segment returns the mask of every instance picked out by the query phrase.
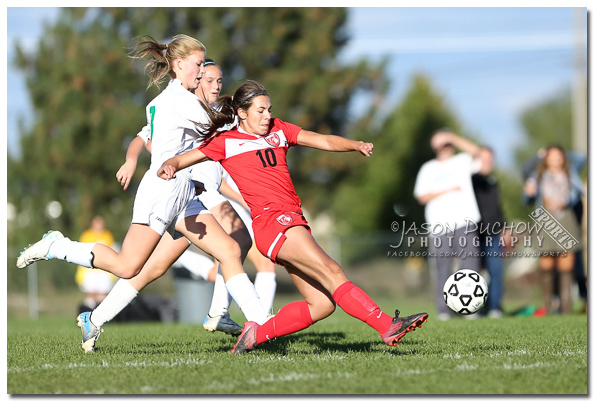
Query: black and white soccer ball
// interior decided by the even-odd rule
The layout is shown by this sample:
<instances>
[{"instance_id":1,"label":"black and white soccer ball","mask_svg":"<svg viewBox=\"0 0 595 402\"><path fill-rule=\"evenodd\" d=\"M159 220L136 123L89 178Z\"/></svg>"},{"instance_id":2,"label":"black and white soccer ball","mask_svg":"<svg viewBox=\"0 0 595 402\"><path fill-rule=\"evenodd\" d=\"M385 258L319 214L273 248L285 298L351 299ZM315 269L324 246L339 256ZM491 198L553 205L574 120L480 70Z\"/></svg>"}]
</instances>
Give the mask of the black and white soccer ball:
<instances>
[{"instance_id":1,"label":"black and white soccer ball","mask_svg":"<svg viewBox=\"0 0 595 402\"><path fill-rule=\"evenodd\" d=\"M482 308L487 301L488 295L488 288L487 283L483 277L478 273L469 269L462 269L451 275L446 281L443 288L443 294L444 300L448 307L459 314L466 315L474 314Z\"/></svg>"}]
</instances>

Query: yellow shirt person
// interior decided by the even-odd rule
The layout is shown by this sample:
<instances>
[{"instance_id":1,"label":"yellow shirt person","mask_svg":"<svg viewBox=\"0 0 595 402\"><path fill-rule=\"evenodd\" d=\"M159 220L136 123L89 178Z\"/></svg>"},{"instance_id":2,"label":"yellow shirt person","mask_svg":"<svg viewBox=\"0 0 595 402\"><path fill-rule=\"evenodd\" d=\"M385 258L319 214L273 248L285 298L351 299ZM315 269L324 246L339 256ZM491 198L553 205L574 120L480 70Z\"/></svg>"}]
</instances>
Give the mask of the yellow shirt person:
<instances>
[{"instance_id":1,"label":"yellow shirt person","mask_svg":"<svg viewBox=\"0 0 595 402\"><path fill-rule=\"evenodd\" d=\"M86 294L85 305L90 308L93 308L102 301L113 286L117 278L112 274L102 270L88 268L83 266L78 266L75 276L75 283L79 286L80 290ZM91 243L96 242L112 247L114 243L114 238L111 232L105 228L105 224L103 218L99 216L95 216L91 223L91 227L83 232L80 238L80 242L87 242Z\"/></svg>"}]
</instances>

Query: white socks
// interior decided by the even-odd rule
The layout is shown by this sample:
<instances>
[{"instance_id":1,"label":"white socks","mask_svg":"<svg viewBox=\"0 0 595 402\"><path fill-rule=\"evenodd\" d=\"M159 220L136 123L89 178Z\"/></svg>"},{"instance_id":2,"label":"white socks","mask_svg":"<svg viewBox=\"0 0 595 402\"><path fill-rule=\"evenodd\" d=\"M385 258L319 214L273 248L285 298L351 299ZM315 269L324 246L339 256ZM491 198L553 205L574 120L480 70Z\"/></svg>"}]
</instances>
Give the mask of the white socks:
<instances>
[{"instance_id":1,"label":"white socks","mask_svg":"<svg viewBox=\"0 0 595 402\"><path fill-rule=\"evenodd\" d=\"M91 252L96 243L85 243L73 241L66 237L57 240L50 246L48 253L50 258L62 260L90 268L94 268L91 263L94 255Z\"/></svg>"},{"instance_id":2,"label":"white socks","mask_svg":"<svg viewBox=\"0 0 595 402\"><path fill-rule=\"evenodd\" d=\"M234 276L226 282L226 286L229 293L239 306L247 320L248 321L253 321L261 325L267 321L267 312L263 307L252 283L245 272Z\"/></svg>"},{"instance_id":3,"label":"white socks","mask_svg":"<svg viewBox=\"0 0 595 402\"><path fill-rule=\"evenodd\" d=\"M209 316L213 317L225 314L227 312L232 299L231 290L228 288L231 286L238 289L246 285L249 293L243 294L243 290L238 290L240 299L240 302L235 297L233 298L240 307L249 321L254 321L258 322L260 310L256 302L249 300L254 297L249 288L251 287L245 281L250 282L246 274L237 275L233 277L225 284L220 268L216 278L212 301L209 312ZM271 312L276 289L276 272L260 272L256 274L255 282L253 286L257 297L260 299L260 304L263 310L267 313ZM241 303L247 303L245 308L251 311L246 312L241 306ZM256 320L249 318L247 313L253 318L252 309L254 309ZM256 307L252 307L252 303L256 304Z\"/></svg>"},{"instance_id":4,"label":"white socks","mask_svg":"<svg viewBox=\"0 0 595 402\"><path fill-rule=\"evenodd\" d=\"M134 300L138 293L138 291L125 279L119 279L104 300L91 312L91 321L95 326L100 327L106 322L111 320L129 304Z\"/></svg>"},{"instance_id":5,"label":"white socks","mask_svg":"<svg viewBox=\"0 0 595 402\"><path fill-rule=\"evenodd\" d=\"M257 272L255 279L254 286L257 293L261 301L263 307L267 312L271 312L273 307L273 302L275 294L276 288L276 272Z\"/></svg>"},{"instance_id":6,"label":"white socks","mask_svg":"<svg viewBox=\"0 0 595 402\"><path fill-rule=\"evenodd\" d=\"M231 296L228 291L219 266L219 270L217 274L214 287L212 300L209 312L209 316L212 317L219 316L225 314L228 310L229 306L231 302Z\"/></svg>"}]
</instances>

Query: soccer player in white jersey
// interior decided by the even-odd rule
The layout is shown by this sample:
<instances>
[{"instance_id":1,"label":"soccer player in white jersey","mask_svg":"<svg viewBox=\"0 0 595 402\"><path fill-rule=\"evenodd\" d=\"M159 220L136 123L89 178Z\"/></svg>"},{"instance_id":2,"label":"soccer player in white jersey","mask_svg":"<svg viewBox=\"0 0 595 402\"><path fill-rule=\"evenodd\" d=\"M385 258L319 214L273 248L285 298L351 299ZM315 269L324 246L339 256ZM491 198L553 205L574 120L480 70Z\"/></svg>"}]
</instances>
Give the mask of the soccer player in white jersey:
<instances>
[{"instance_id":1,"label":"soccer player in white jersey","mask_svg":"<svg viewBox=\"0 0 595 402\"><path fill-rule=\"evenodd\" d=\"M174 180L166 182L156 177L156 171L166 159L191 149L200 135L195 123L209 120L198 99L191 91L196 90L203 75L206 49L198 40L185 35L177 35L167 44L161 44L151 38L139 43L133 54L133 58L150 58L146 68L151 74L149 85L157 85L168 74L171 79L168 85L146 108L147 120L152 132L152 147L151 166L141 181L135 199L132 221L119 253L104 245L97 243L82 243L70 240L57 231L50 231L38 242L27 247L17 259L17 267L23 268L38 260L59 259L88 267L102 269L122 278L131 278L137 275L156 249L167 228L173 223L176 231L182 234L204 251L219 260L228 289L246 316L254 316L263 323L268 318L252 285L242 267L240 245L227 234L208 210L195 197L195 187L191 180L191 169L185 170ZM89 313L78 317L83 333L82 348L91 351L102 330L93 321ZM169 254L156 253L161 258L172 258ZM129 295L137 291L130 286L126 291ZM175 260L163 265L169 267Z\"/></svg>"},{"instance_id":2,"label":"soccer player in white jersey","mask_svg":"<svg viewBox=\"0 0 595 402\"><path fill-rule=\"evenodd\" d=\"M213 261L187 249L190 241L174 234L175 240L169 233L165 232L159 246L138 275L130 279L120 279L114 288L105 299L92 313L94 323L99 326L112 319L129 304L144 287L167 272L171 261L177 260L192 271L198 270L209 271L213 265ZM252 244L250 236L242 221L228 202L218 191L223 171L221 165L217 162L212 161L192 168L192 178L203 190L199 195L199 199L209 210L225 230L241 247L241 257L243 261ZM220 271L216 276L211 307L203 325L207 331L219 331L238 336L242 328L230 318L228 311L231 299ZM115 175L126 191L136 169L138 158L144 147L151 151L152 146L150 125L146 125L129 146L125 162ZM206 58L204 64L205 72L194 94L211 106L215 104L222 87L222 70L212 59ZM203 276L209 272L202 272Z\"/></svg>"},{"instance_id":3,"label":"soccer player in white jersey","mask_svg":"<svg viewBox=\"0 0 595 402\"><path fill-rule=\"evenodd\" d=\"M220 103L220 110L206 109L212 123L206 129L208 138L200 147L169 159L156 173L169 181L185 168L208 159L219 161L234 180L251 211L256 246L262 254L285 268L304 299L286 305L273 317L262 325L252 322L247 322L232 352L236 354L247 352L272 339L302 330L333 313L337 304L350 315L366 323L378 332L386 344L394 347L406 333L419 327L428 319L428 313L418 313L402 318L396 309L394 318L383 312L364 291L349 280L339 264L326 254L311 235L309 226L302 212L300 199L296 193L288 170L286 154L290 147L300 145L333 152L357 151L366 156L372 156L373 144L331 135L322 135L272 117L272 105L266 89L256 81L249 81L238 88L232 97L224 97ZM237 128L212 136L223 124L237 118L239 122Z\"/></svg>"}]
</instances>

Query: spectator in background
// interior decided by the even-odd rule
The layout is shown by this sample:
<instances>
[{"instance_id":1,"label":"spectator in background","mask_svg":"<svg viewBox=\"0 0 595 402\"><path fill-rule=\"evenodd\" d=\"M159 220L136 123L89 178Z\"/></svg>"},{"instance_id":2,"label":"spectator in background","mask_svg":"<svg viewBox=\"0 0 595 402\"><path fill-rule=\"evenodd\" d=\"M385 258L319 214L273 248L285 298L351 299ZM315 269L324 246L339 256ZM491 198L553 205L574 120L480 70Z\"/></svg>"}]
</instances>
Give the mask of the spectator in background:
<instances>
[{"instance_id":1,"label":"spectator in background","mask_svg":"<svg viewBox=\"0 0 595 402\"><path fill-rule=\"evenodd\" d=\"M79 308L79 313L93 310L103 300L113 287L117 278L112 274L106 271L89 268L79 265L76 270L75 281L81 291L85 293L85 298L83 303ZM78 241L85 243L100 243L112 248L114 244L114 239L112 233L106 229L104 219L100 216L96 216L92 219L90 228L84 231Z\"/></svg>"},{"instance_id":2,"label":"spectator in background","mask_svg":"<svg viewBox=\"0 0 595 402\"><path fill-rule=\"evenodd\" d=\"M428 240L428 249L434 256L429 259L435 281L435 296L440 320L448 320L453 313L445 304L443 298L443 285L451 274L455 257L451 255L439 255L443 253L463 252L464 256L461 260L461 267L479 272L480 264L479 250L473 240L477 234L473 225L467 229L468 222L479 223L481 217L473 190L471 176L480 170L482 163L479 157L480 147L472 142L453 133L449 130L443 129L436 132L431 139L431 145L437 157L425 163L421 168L417 176L414 191L414 195L420 204L425 205L425 217L431 228L432 234ZM464 151L455 155L455 148Z\"/></svg>"},{"instance_id":3,"label":"spectator in background","mask_svg":"<svg viewBox=\"0 0 595 402\"><path fill-rule=\"evenodd\" d=\"M504 286L504 269L503 258L498 254L502 251L501 238L509 245L509 233L503 233L502 229L506 223L500 202L500 192L497 180L493 174L494 160L493 150L485 146L480 149L479 155L482 161L481 169L471 177L481 219L482 226L488 230L479 233L483 263L489 275L488 289L489 295L486 308L488 317L499 318L503 315L501 303Z\"/></svg>"},{"instance_id":4,"label":"spectator in background","mask_svg":"<svg viewBox=\"0 0 595 402\"><path fill-rule=\"evenodd\" d=\"M523 174L526 178L524 188L524 199L527 204L533 203L544 208L551 213L554 217L579 243L565 253L555 257L550 255L542 255L545 253L565 251L549 236L541 232L543 236L543 243L539 250L542 254L539 259L539 264L542 290L544 301L544 308L546 313L552 312L552 301L554 293L554 274L556 269L559 276L559 283L560 313L565 314L572 313L572 292L573 272L579 271L579 290L583 283L586 302L586 278L583 282L584 274L584 269L582 265L582 256L578 259L576 253L582 250L581 240L580 219L582 219L582 205L583 185L578 173L584 163L584 159L575 157L575 161L571 164L563 148L557 145L552 145L539 152L538 157L540 161L534 170L535 164L534 160L525 165L523 169ZM578 271L575 264L580 264Z\"/></svg>"}]
</instances>

